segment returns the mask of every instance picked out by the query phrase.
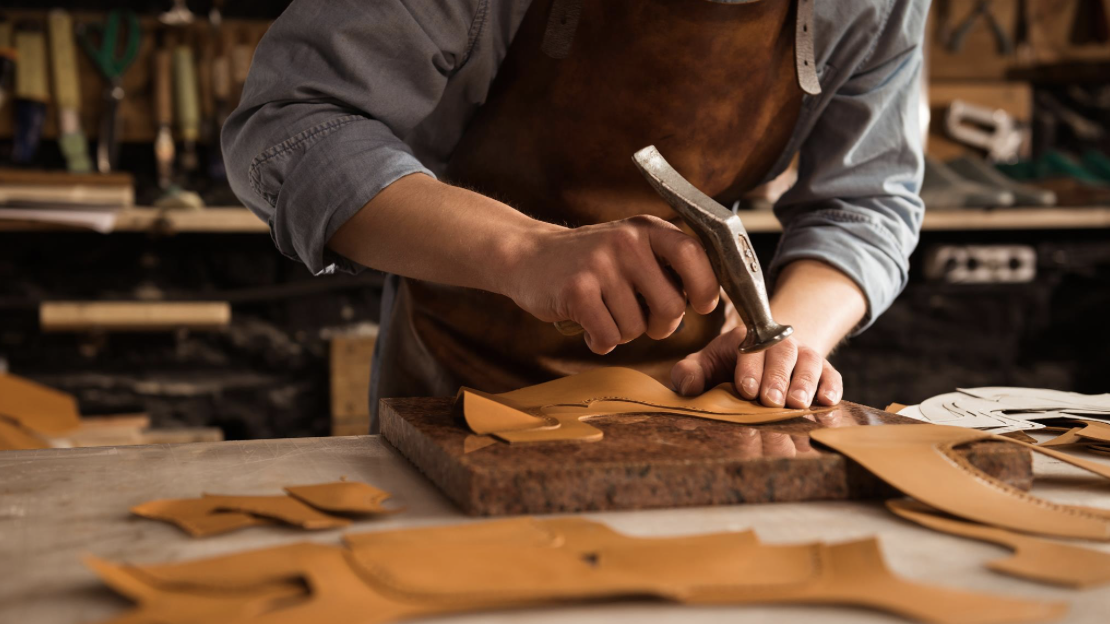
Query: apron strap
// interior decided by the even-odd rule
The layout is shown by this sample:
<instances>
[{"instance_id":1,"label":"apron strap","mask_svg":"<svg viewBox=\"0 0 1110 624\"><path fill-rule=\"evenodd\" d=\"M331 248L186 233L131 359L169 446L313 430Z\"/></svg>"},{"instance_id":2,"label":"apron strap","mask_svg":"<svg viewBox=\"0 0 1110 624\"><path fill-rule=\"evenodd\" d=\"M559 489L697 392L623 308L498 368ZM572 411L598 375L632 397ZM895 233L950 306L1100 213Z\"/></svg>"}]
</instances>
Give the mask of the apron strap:
<instances>
[{"instance_id":1,"label":"apron strap","mask_svg":"<svg viewBox=\"0 0 1110 624\"><path fill-rule=\"evenodd\" d=\"M796 11L795 58L796 72L799 86L802 91L810 95L816 95L821 93L821 87L816 72L815 48L813 40L813 5L816 0L797 0Z\"/></svg>"}]
</instances>

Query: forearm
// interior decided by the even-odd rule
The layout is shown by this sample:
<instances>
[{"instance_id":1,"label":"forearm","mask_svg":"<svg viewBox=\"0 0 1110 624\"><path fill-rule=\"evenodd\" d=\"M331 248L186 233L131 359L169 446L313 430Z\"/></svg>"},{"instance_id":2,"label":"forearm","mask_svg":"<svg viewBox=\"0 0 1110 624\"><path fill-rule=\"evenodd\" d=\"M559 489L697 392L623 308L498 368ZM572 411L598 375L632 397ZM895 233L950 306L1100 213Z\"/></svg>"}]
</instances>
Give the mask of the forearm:
<instances>
[{"instance_id":1,"label":"forearm","mask_svg":"<svg viewBox=\"0 0 1110 624\"><path fill-rule=\"evenodd\" d=\"M867 310L866 298L857 284L841 272L826 263L815 260L797 260L782 268L771 302L772 313L777 322L794 326L794 339L826 356L863 318Z\"/></svg>"},{"instance_id":2,"label":"forearm","mask_svg":"<svg viewBox=\"0 0 1110 624\"><path fill-rule=\"evenodd\" d=\"M506 294L506 279L521 257L527 253L531 234L560 227L532 219L505 204L473 192L443 183L423 174L415 174L401 178L380 192L337 231L327 244L332 250L362 265L385 272L446 284L480 289Z\"/></svg>"}]
</instances>

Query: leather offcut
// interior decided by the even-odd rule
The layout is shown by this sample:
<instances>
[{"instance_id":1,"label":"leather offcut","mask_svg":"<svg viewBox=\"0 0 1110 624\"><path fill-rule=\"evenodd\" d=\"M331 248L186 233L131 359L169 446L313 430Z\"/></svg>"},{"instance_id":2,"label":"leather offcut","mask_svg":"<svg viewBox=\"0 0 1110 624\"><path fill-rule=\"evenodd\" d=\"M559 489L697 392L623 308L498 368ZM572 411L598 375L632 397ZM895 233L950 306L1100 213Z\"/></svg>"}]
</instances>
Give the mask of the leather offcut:
<instances>
[{"instance_id":1,"label":"leather offcut","mask_svg":"<svg viewBox=\"0 0 1110 624\"><path fill-rule=\"evenodd\" d=\"M174 524L193 537L207 537L254 526L282 524L308 530L322 530L347 527L351 521L347 516L378 515L401 510L383 508L382 503L390 497L389 493L360 482L338 482L318 485L286 487L289 496L232 496L204 494L201 498L155 500L132 507L131 512L138 516Z\"/></svg>"},{"instance_id":2,"label":"leather offcut","mask_svg":"<svg viewBox=\"0 0 1110 624\"><path fill-rule=\"evenodd\" d=\"M973 429L929 424L888 427L860 427L837 429L826 428L811 432L811 438L845 455L905 494L928 505L961 518L1022 532L1049 536L1110 541L1110 510L1054 503L1014 488L977 470L953 450L954 446L976 441L994 440L1031 449L1105 478L1110 478L1110 468L1050 449Z\"/></svg>"},{"instance_id":3,"label":"leather offcut","mask_svg":"<svg viewBox=\"0 0 1110 624\"><path fill-rule=\"evenodd\" d=\"M590 441L602 438L602 431L581 421L595 416L624 413L668 413L750 425L785 420L832 409L790 409L767 407L739 397L731 384L723 384L695 397L682 396L665 387L650 376L631 369L612 367L603 368L500 394L490 394L467 388L461 389L458 396L466 422L475 435L491 434L510 442L567 441Z\"/></svg>"},{"instance_id":4,"label":"leather offcut","mask_svg":"<svg viewBox=\"0 0 1110 624\"><path fill-rule=\"evenodd\" d=\"M888 509L900 517L934 530L967 538L991 542L1015 551L1012 557L989 562L986 567L997 572L1039 582L1075 588L1087 588L1110 583L1110 553L1036 538L989 526L958 520L918 502L909 500L891 500L886 503Z\"/></svg>"},{"instance_id":5,"label":"leather offcut","mask_svg":"<svg viewBox=\"0 0 1110 624\"><path fill-rule=\"evenodd\" d=\"M601 524L578 518L548 520L520 519L349 536L346 547L302 543L182 563L159 565L116 564L92 558L86 562L111 588L136 602L136 607L113 622L211 623L215 624L323 621L375 624L429 615L612 599L649 597L684 604L812 603L872 608L935 624L983 624L1050 621L1064 614L1065 605L938 588L899 579L886 568L874 538L839 544L765 545L751 531L667 538L635 538L622 535Z\"/></svg>"}]
</instances>

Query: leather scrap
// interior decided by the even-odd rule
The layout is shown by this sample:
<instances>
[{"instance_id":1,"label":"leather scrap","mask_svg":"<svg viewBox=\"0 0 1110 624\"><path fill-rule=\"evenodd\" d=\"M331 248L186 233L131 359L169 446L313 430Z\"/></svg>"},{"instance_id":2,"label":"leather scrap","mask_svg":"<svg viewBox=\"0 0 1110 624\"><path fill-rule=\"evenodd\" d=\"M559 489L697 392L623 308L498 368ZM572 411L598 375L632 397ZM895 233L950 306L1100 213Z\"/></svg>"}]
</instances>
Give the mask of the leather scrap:
<instances>
[{"instance_id":1,"label":"leather scrap","mask_svg":"<svg viewBox=\"0 0 1110 624\"><path fill-rule=\"evenodd\" d=\"M624 413L668 413L745 424L775 422L826 411L834 408L792 409L769 407L741 398L730 384L722 384L696 397L685 397L667 388L646 374L628 368L601 368L498 395L462 387L457 398L467 423L473 433L481 435L492 434L509 442L588 441L600 439L603 432L580 421L595 416Z\"/></svg>"},{"instance_id":2,"label":"leather scrap","mask_svg":"<svg viewBox=\"0 0 1110 624\"><path fill-rule=\"evenodd\" d=\"M922 424L879 427L824 428L811 432L810 438L845 455L903 493L928 505L961 518L1021 532L1051 536L1110 541L1110 510L1105 510L1050 502L1017 489L975 469L966 459L953 451L954 446L976 441L993 440L1022 446L1109 479L1110 467L1046 448L977 430L943 425Z\"/></svg>"},{"instance_id":3,"label":"leather scrap","mask_svg":"<svg viewBox=\"0 0 1110 624\"><path fill-rule=\"evenodd\" d=\"M343 481L333 483L302 486L288 486L283 489L293 497L321 511L331 513L365 515L394 513L401 510L400 508L385 508L382 503L392 497L390 493L364 483Z\"/></svg>"},{"instance_id":4,"label":"leather scrap","mask_svg":"<svg viewBox=\"0 0 1110 624\"><path fill-rule=\"evenodd\" d=\"M61 392L11 374L0 373L0 416L9 419L30 432L49 436L58 435L74 430L80 426L80 418L75 398L67 393Z\"/></svg>"},{"instance_id":5,"label":"leather scrap","mask_svg":"<svg viewBox=\"0 0 1110 624\"><path fill-rule=\"evenodd\" d=\"M937 531L1002 545L1015 551L1012 557L989 562L987 568L1001 573L1045 583L1075 588L1087 588L1110 583L1110 553L1054 542L984 525L967 522L955 519L916 501L904 500L891 500L886 502L888 509L900 517Z\"/></svg>"},{"instance_id":6,"label":"leather scrap","mask_svg":"<svg viewBox=\"0 0 1110 624\"><path fill-rule=\"evenodd\" d=\"M0 451L7 450L24 450L48 448L50 447L42 440L20 426L14 421L4 417L0 416Z\"/></svg>"},{"instance_id":7,"label":"leather scrap","mask_svg":"<svg viewBox=\"0 0 1110 624\"><path fill-rule=\"evenodd\" d=\"M284 489L290 495L274 496L233 496L204 494L200 498L155 500L132 507L131 512L142 517L174 524L193 537L207 537L254 526L282 524L308 530L322 530L346 527L352 522L347 516L379 515L401 511L401 508L386 508L381 504L391 497L389 493L364 483L344 482L302 486L291 486Z\"/></svg>"},{"instance_id":8,"label":"leather scrap","mask_svg":"<svg viewBox=\"0 0 1110 624\"><path fill-rule=\"evenodd\" d=\"M351 536L346 547L301 543L181 563L154 565L115 564L95 559L85 561L108 586L137 603L135 608L114 621L227 624L256 621L377 624L439 614L590 601L649 597L684 604L738 604L767 603L844 605L876 609L935 624L984 624L1050 621L1064 615L1066 605L933 587L897 578L887 568L874 538L841 544L764 545L750 531L667 538L628 538L596 522L573 517L548 521L519 519Z\"/></svg>"}]
</instances>

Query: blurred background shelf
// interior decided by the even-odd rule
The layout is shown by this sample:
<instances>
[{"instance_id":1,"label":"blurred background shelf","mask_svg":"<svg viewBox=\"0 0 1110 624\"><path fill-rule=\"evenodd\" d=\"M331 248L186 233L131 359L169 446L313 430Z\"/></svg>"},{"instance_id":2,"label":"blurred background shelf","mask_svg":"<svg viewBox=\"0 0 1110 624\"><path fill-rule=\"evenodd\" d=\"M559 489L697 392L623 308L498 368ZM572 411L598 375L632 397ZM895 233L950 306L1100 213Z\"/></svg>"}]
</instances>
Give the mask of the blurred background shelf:
<instances>
[{"instance_id":1,"label":"blurred background shelf","mask_svg":"<svg viewBox=\"0 0 1110 624\"><path fill-rule=\"evenodd\" d=\"M1073 207L1075 208L1015 209L931 209L926 212L923 227L924 231L1036 230L1103 229L1110 228L1110 207ZM268 226L243 207L215 207L197 211L168 210L146 207L122 209L118 214L114 232L197 233L268 233ZM742 212L742 219L748 231L754 233L769 233L781 231L780 224L771 212ZM11 221L0 221L0 232L15 232L61 230L82 231L72 228L51 224Z\"/></svg>"}]
</instances>

